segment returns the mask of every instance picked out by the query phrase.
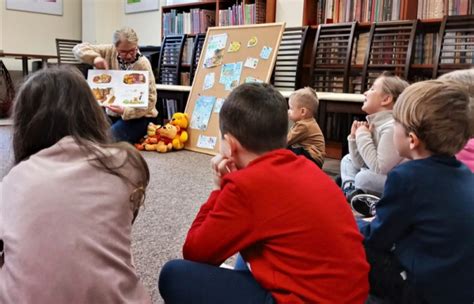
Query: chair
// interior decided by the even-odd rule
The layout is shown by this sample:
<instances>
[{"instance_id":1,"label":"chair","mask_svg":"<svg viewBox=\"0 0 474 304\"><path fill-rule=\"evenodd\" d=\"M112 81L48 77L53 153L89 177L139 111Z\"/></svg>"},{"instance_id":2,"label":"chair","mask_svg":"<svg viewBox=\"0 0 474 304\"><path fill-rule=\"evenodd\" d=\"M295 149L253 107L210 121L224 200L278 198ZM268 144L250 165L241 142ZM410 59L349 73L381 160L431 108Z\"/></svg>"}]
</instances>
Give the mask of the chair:
<instances>
[{"instance_id":1,"label":"chair","mask_svg":"<svg viewBox=\"0 0 474 304\"><path fill-rule=\"evenodd\" d=\"M360 93L366 91L372 84L375 79L384 71L388 71L395 75L399 76L405 79L409 79L410 75L410 65L412 64L414 51L416 33L418 24L418 20L408 20L404 21L377 22L372 24L370 31L369 38L364 63L361 80Z\"/></svg>"},{"instance_id":2,"label":"chair","mask_svg":"<svg viewBox=\"0 0 474 304\"><path fill-rule=\"evenodd\" d=\"M197 34L194 40L194 42L192 54L192 61L190 67L190 83L192 84L198 65L200 57L203 47L206 35L205 33L199 33L201 34Z\"/></svg>"},{"instance_id":3,"label":"chair","mask_svg":"<svg viewBox=\"0 0 474 304\"><path fill-rule=\"evenodd\" d=\"M446 16L444 17L440 27L439 36L433 69L433 73L432 77L436 78L443 74L456 70L462 69L466 69L474 67L474 18L473 14L468 16Z\"/></svg>"},{"instance_id":4,"label":"chair","mask_svg":"<svg viewBox=\"0 0 474 304\"><path fill-rule=\"evenodd\" d=\"M157 76L159 59L161 48L161 46L140 46L139 49L141 54L148 59L151 65L152 70L156 79Z\"/></svg>"},{"instance_id":5,"label":"chair","mask_svg":"<svg viewBox=\"0 0 474 304\"><path fill-rule=\"evenodd\" d=\"M58 60L58 64L80 64L81 62L77 59L76 58L73 53L72 50L76 45L82 43L82 41L80 40L76 40L64 39L56 38L56 45Z\"/></svg>"},{"instance_id":6,"label":"chair","mask_svg":"<svg viewBox=\"0 0 474 304\"><path fill-rule=\"evenodd\" d=\"M293 90L301 88L301 84L300 75L302 70L304 46L307 38L308 26L302 27L293 27L285 28L278 51L275 64L272 83L277 90Z\"/></svg>"},{"instance_id":7,"label":"chair","mask_svg":"<svg viewBox=\"0 0 474 304\"><path fill-rule=\"evenodd\" d=\"M180 85L180 77L182 56L186 35L170 35L164 37L161 48L158 64L158 71L156 79L158 84L175 85ZM184 98L172 94L168 94L164 91L158 91L158 98L156 107L159 113L159 119L163 123L165 118L170 119L174 111L184 112L185 104Z\"/></svg>"},{"instance_id":8,"label":"chair","mask_svg":"<svg viewBox=\"0 0 474 304\"><path fill-rule=\"evenodd\" d=\"M9 72L4 64L2 60L0 60L0 92L3 92L0 95L0 118L4 118L9 117L11 108L15 95L15 89Z\"/></svg>"},{"instance_id":9,"label":"chair","mask_svg":"<svg viewBox=\"0 0 474 304\"><path fill-rule=\"evenodd\" d=\"M349 81L350 63L357 22L350 23L330 24L321 24L318 28L315 39L311 61L311 72L312 86L316 91L327 92L334 92L345 93L349 92Z\"/></svg>"}]
</instances>

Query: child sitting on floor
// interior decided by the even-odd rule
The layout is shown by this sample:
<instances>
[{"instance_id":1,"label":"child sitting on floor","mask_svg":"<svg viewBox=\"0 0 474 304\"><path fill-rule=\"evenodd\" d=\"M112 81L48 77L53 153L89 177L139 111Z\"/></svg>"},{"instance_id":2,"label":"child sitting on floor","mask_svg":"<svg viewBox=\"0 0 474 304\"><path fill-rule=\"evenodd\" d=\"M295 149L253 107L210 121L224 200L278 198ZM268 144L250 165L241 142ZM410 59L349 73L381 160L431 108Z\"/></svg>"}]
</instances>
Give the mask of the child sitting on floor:
<instances>
[{"instance_id":1,"label":"child sitting on floor","mask_svg":"<svg viewBox=\"0 0 474 304\"><path fill-rule=\"evenodd\" d=\"M469 69L454 71L443 75L438 79L443 80L452 80L457 82L466 87L469 93L471 99L470 104L472 112L471 113L473 114L470 120L471 124L472 132L474 135L474 68ZM474 138L471 138L463 149L456 155L457 159L466 164L474 173Z\"/></svg>"},{"instance_id":2,"label":"child sitting on floor","mask_svg":"<svg viewBox=\"0 0 474 304\"><path fill-rule=\"evenodd\" d=\"M325 144L324 137L319 126L314 117L318 108L319 104L318 98L316 92L312 89L307 87L296 91L289 97L289 104L288 117L294 123L287 136L288 143L287 144L289 149L298 155L302 155L314 162L322 169L325 155Z\"/></svg>"},{"instance_id":3,"label":"child sitting on floor","mask_svg":"<svg viewBox=\"0 0 474 304\"><path fill-rule=\"evenodd\" d=\"M371 293L395 303L472 303L474 296L472 285L474 281L474 175L468 168L454 157L472 135L469 128L469 98L465 89L456 83L432 80L414 84L406 89L399 98L394 109L395 124L393 141L400 156L411 160L396 167L389 173L382 198L376 205L376 217L371 223L359 219L360 232L365 236L366 253L371 267L370 275Z\"/></svg>"},{"instance_id":4,"label":"child sitting on floor","mask_svg":"<svg viewBox=\"0 0 474 304\"><path fill-rule=\"evenodd\" d=\"M380 195L383 191L387 173L403 159L397 154L393 144L393 121L392 109L398 97L408 85L407 82L398 77L384 73L376 79L370 89L364 93L365 100L361 109L368 114L365 121L354 121L352 126L350 135L348 136L349 154L343 157L341 161L341 172L342 188L348 198L356 191Z\"/></svg>"},{"instance_id":5,"label":"child sitting on floor","mask_svg":"<svg viewBox=\"0 0 474 304\"><path fill-rule=\"evenodd\" d=\"M184 260L169 261L162 269L159 281L160 292L166 303L358 303L364 303L368 294L367 265L362 244L362 238L356 227L354 219L343 195L331 179L307 159L296 155L285 148L288 125L287 103L281 94L270 85L249 83L240 85L232 91L224 103L219 115L221 137L220 152L212 161L215 189L200 210L190 228L183 249ZM217 267L238 251L251 271L231 270Z\"/></svg>"}]
</instances>

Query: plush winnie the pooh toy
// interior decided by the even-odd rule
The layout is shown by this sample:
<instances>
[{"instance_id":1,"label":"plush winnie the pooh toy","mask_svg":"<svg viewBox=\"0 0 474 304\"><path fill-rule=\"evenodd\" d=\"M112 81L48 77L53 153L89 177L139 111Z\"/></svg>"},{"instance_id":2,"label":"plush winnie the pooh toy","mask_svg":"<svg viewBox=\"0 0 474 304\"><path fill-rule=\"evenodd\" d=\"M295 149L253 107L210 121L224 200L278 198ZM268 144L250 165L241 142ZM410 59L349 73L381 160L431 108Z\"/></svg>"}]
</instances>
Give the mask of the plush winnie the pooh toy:
<instances>
[{"instance_id":1,"label":"plush winnie the pooh toy","mask_svg":"<svg viewBox=\"0 0 474 304\"><path fill-rule=\"evenodd\" d=\"M184 144L188 139L188 134L186 130L188 126L189 122L188 114L184 113L176 112L172 117L171 124L177 127L178 127L178 132L177 136L173 139L172 143L173 147L175 150L179 150L184 148Z\"/></svg>"},{"instance_id":2,"label":"plush winnie the pooh toy","mask_svg":"<svg viewBox=\"0 0 474 304\"><path fill-rule=\"evenodd\" d=\"M187 114L178 112L174 114L171 122L163 126L157 125L150 123L147 129L147 136L139 144L135 144L135 146L138 150L157 151L162 153L170 151L173 149L179 150L184 148L184 144L188 139L188 134L185 129L187 128L189 122Z\"/></svg>"}]
</instances>

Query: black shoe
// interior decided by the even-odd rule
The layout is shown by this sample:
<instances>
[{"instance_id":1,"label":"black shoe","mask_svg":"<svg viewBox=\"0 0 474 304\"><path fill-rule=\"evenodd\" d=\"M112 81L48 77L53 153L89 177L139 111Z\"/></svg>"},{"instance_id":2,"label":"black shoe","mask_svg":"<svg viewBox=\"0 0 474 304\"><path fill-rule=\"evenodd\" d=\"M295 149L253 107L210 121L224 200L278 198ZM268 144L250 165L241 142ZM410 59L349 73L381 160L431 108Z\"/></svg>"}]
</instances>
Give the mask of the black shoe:
<instances>
[{"instance_id":1,"label":"black shoe","mask_svg":"<svg viewBox=\"0 0 474 304\"><path fill-rule=\"evenodd\" d=\"M368 194L358 194L353 196L350 200L350 203L353 210L358 214L364 217L370 217L375 216L376 212L375 207L378 202L380 198L374 195Z\"/></svg>"}]
</instances>

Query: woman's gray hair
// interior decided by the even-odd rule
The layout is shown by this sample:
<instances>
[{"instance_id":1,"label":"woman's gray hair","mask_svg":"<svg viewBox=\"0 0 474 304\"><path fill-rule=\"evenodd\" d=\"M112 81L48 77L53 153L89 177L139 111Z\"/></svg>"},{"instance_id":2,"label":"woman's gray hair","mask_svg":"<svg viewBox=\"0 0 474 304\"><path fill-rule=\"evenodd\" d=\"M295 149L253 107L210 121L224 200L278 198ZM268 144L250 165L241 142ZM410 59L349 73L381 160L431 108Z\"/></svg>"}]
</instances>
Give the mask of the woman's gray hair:
<instances>
[{"instance_id":1,"label":"woman's gray hair","mask_svg":"<svg viewBox=\"0 0 474 304\"><path fill-rule=\"evenodd\" d=\"M120 29L115 31L113 35L113 44L117 47L121 41L126 41L130 43L137 44L138 44L138 38L136 33L132 28L128 27L124 27Z\"/></svg>"}]
</instances>

